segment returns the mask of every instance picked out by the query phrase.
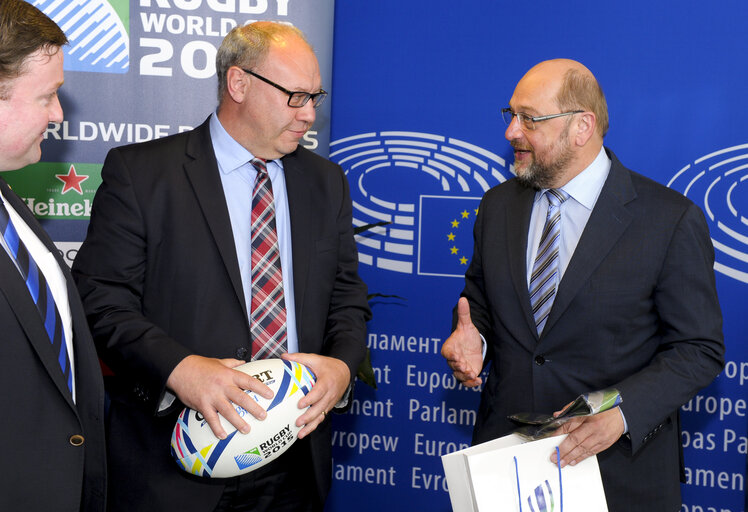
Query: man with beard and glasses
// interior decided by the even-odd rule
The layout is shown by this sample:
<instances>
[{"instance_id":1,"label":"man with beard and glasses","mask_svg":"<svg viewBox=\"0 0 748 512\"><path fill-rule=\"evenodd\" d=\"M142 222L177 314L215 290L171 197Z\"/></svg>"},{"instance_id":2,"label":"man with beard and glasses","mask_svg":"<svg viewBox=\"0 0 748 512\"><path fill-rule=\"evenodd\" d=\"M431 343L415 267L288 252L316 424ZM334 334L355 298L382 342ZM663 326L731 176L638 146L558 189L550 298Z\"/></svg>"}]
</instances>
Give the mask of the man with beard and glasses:
<instances>
[{"instance_id":1,"label":"man with beard and glasses","mask_svg":"<svg viewBox=\"0 0 748 512\"><path fill-rule=\"evenodd\" d=\"M578 62L561 59L536 64L518 83L508 107L501 111L508 126L505 134L514 149L516 178L488 190L481 203L474 230L475 249L453 320L454 330L441 349L457 379L471 388L482 384L481 371L490 363L472 440L478 444L507 434L517 427L506 416L522 411L557 412L581 394L616 387L624 402L617 408L564 423L554 434L570 434L560 445L560 466L573 465L596 453L610 511L674 512L680 509L680 482L684 478L678 409L719 373L724 363L722 324L713 271L714 253L703 212L687 198L624 167L602 141L608 127L607 107L601 88L592 73ZM557 463L555 451L549 458Z\"/></svg>"}]
</instances>

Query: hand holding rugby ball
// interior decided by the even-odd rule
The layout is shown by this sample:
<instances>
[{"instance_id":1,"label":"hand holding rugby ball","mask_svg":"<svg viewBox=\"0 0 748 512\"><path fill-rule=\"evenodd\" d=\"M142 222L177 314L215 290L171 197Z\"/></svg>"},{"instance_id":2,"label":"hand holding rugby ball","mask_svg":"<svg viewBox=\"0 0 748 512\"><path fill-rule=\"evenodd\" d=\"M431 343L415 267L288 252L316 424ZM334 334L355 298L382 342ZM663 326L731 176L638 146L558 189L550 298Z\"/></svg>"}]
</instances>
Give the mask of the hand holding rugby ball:
<instances>
[{"instance_id":1,"label":"hand holding rugby ball","mask_svg":"<svg viewBox=\"0 0 748 512\"><path fill-rule=\"evenodd\" d=\"M195 475L213 478L227 478L247 473L265 465L284 453L295 441L301 428L294 424L303 411L298 408L298 401L309 392L315 383L315 375L301 363L279 359L267 359L250 362L234 368L260 380L274 392L273 398L266 399L248 390L244 390L267 411L267 418L261 422L241 407L234 404L237 413L251 426L248 435L240 432L224 418L219 415L221 423L228 436L223 440L216 437L200 413L188 407L180 413L172 434L171 452L181 469Z\"/></svg>"}]
</instances>

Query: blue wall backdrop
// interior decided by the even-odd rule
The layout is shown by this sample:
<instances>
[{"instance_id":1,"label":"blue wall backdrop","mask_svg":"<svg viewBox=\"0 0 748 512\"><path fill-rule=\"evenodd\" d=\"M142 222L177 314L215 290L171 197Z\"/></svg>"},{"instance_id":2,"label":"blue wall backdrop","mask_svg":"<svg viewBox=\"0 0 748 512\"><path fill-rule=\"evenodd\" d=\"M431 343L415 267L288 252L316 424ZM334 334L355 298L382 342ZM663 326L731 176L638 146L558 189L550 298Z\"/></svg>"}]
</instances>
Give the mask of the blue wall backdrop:
<instances>
[{"instance_id":1,"label":"blue wall backdrop","mask_svg":"<svg viewBox=\"0 0 748 512\"><path fill-rule=\"evenodd\" d=\"M748 290L748 171L748 101L743 84L748 75L747 5L743 2L533 2L416 0L336 1L331 158L348 170L357 222L393 222L359 237L361 272L373 292L398 294L407 300L374 299L369 339L373 363L381 378L378 391L357 386L358 414L336 418L335 483L328 511L383 509L449 511L439 455L468 444L478 393L456 387L439 352L440 343L450 334L451 311L462 287L463 255L469 260L474 207L484 185L495 185L511 174L512 157L498 109L507 105L517 81L536 62L561 56L581 61L596 74L607 96L612 125L605 142L628 167L681 191L706 210L717 251L717 279L725 320L728 366L715 382L683 407L683 440L689 484L683 486L683 511L745 511L748 359L745 295Z\"/></svg>"},{"instance_id":2,"label":"blue wall backdrop","mask_svg":"<svg viewBox=\"0 0 748 512\"><path fill-rule=\"evenodd\" d=\"M327 512L402 510L445 512L451 509L439 456L468 445L480 393L457 386L438 351L450 332L450 318L472 250L472 224L479 199L488 188L512 177L512 157L498 110L507 105L517 81L534 63L561 56L581 61L595 73L607 95L612 125L605 141L625 165L685 194L705 210L716 249L716 276L725 322L728 366L715 382L682 408L686 470L682 512L746 512L746 453L748 449L748 349L747 338L748 246L748 100L745 83L748 76L748 4L741 1L605 2L390 0L32 0L39 7L59 17L73 43L66 54L66 83L60 94L67 122L50 128L43 149L43 162L4 176L27 201L71 262L84 235L105 152L113 146L170 134L197 125L216 107L213 55L226 31L235 24L263 18L291 22L307 32L320 58L324 87L332 93L303 144L341 164L350 179L356 225L389 222L358 236L362 275L372 292L399 296L373 298L368 340L379 389L359 384L350 414L334 417L334 482Z\"/></svg>"}]
</instances>

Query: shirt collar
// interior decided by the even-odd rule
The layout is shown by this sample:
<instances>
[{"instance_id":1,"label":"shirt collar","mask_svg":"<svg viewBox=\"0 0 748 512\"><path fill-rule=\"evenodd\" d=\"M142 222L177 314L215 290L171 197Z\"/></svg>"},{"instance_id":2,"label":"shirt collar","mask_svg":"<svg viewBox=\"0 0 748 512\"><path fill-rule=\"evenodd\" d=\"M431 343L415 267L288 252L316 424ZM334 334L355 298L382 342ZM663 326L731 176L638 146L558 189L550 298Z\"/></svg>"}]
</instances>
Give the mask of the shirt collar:
<instances>
[{"instance_id":1,"label":"shirt collar","mask_svg":"<svg viewBox=\"0 0 748 512\"><path fill-rule=\"evenodd\" d=\"M224 175L238 170L253 159L254 155L233 138L225 129L218 118L217 112L214 112L210 119L209 126L211 138L219 169ZM276 162L281 169L280 160L271 160L267 162L269 171L271 167L270 162Z\"/></svg>"},{"instance_id":2,"label":"shirt collar","mask_svg":"<svg viewBox=\"0 0 748 512\"><path fill-rule=\"evenodd\" d=\"M592 210L607 178L611 166L611 162L603 146L600 151L591 164L561 188L565 192L572 198L589 210ZM547 189L537 192L535 201L539 200Z\"/></svg>"},{"instance_id":3,"label":"shirt collar","mask_svg":"<svg viewBox=\"0 0 748 512\"><path fill-rule=\"evenodd\" d=\"M611 166L611 162L606 153L604 147L603 146L597 156L589 166L578 175L571 180L562 188L567 194L589 210L592 210L607 178Z\"/></svg>"}]
</instances>

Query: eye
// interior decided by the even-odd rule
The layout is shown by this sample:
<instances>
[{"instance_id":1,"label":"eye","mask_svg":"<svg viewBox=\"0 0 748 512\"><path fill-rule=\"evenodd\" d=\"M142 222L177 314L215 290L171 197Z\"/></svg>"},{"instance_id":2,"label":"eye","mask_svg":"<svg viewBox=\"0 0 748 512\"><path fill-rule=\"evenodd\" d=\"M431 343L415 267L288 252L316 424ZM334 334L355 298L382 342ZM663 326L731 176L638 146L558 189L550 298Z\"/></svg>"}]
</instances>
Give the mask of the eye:
<instances>
[{"instance_id":1,"label":"eye","mask_svg":"<svg viewBox=\"0 0 748 512\"><path fill-rule=\"evenodd\" d=\"M534 128L534 124L531 116L528 115L523 113L519 113L517 114L522 124L526 129L531 130Z\"/></svg>"}]
</instances>

